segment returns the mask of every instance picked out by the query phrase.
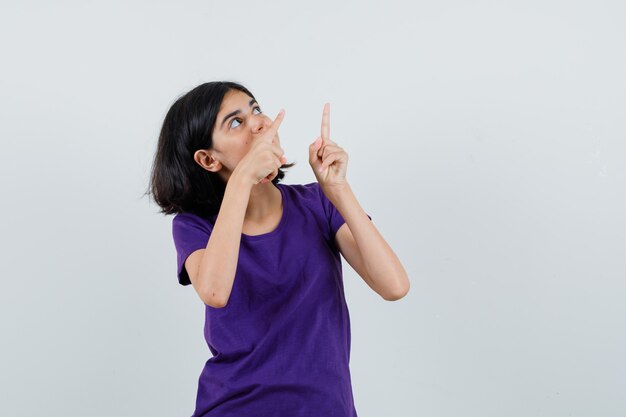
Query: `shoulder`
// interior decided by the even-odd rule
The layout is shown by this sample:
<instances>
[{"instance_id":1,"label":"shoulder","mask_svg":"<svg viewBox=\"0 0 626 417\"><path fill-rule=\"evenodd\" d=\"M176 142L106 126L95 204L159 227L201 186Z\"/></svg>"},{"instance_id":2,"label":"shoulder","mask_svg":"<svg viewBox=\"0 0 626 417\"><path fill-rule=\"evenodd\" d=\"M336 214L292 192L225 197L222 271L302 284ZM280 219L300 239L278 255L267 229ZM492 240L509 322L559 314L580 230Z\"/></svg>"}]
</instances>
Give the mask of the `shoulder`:
<instances>
[{"instance_id":1,"label":"shoulder","mask_svg":"<svg viewBox=\"0 0 626 417\"><path fill-rule=\"evenodd\" d=\"M318 181L305 184L284 185L285 188L290 196L290 202L303 208L307 211L312 212L318 217L327 221L332 218L339 217L338 212L330 201L325 195Z\"/></svg>"},{"instance_id":2,"label":"shoulder","mask_svg":"<svg viewBox=\"0 0 626 417\"><path fill-rule=\"evenodd\" d=\"M319 201L319 184L315 182L304 184L288 184L278 183L277 186L280 187L289 198L289 200L294 202L297 204L308 205L313 204L317 201Z\"/></svg>"},{"instance_id":3,"label":"shoulder","mask_svg":"<svg viewBox=\"0 0 626 417\"><path fill-rule=\"evenodd\" d=\"M174 234L183 234L191 230L196 230L208 233L212 231L213 224L211 217L203 217L191 212L177 213L172 220L172 227Z\"/></svg>"},{"instance_id":4,"label":"shoulder","mask_svg":"<svg viewBox=\"0 0 626 417\"><path fill-rule=\"evenodd\" d=\"M309 197L313 196L318 195L319 189L319 183L315 182L312 182L307 184L288 184L278 183L278 186L282 188L292 194L301 197Z\"/></svg>"},{"instance_id":5,"label":"shoulder","mask_svg":"<svg viewBox=\"0 0 626 417\"><path fill-rule=\"evenodd\" d=\"M285 184L279 183L278 186L283 188L284 191L289 197L290 202L297 205L314 209L316 210L322 207L322 199L321 194L322 194L320 186L318 182L312 182L305 184Z\"/></svg>"},{"instance_id":6,"label":"shoulder","mask_svg":"<svg viewBox=\"0 0 626 417\"><path fill-rule=\"evenodd\" d=\"M194 223L202 224L203 220L205 220L196 214L189 212L181 212L183 213L178 213L174 216L172 220L173 224Z\"/></svg>"}]
</instances>

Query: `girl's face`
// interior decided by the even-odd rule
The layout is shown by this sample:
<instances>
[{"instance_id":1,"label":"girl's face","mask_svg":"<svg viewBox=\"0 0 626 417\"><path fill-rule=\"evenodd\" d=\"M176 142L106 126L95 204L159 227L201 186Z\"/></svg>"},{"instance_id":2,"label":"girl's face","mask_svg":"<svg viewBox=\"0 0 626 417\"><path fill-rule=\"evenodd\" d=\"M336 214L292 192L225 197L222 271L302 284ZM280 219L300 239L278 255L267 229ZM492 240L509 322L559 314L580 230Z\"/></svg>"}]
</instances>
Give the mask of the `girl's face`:
<instances>
[{"instance_id":1,"label":"girl's face","mask_svg":"<svg viewBox=\"0 0 626 417\"><path fill-rule=\"evenodd\" d=\"M248 152L254 143L266 130L272 124L272 120L262 112L258 103L244 92L237 90L230 90L225 96L222 102L218 113L213 131L213 149L211 153L214 159L220 162L222 167L218 171L226 181L239 162ZM280 146L278 135L274 141Z\"/></svg>"}]
</instances>

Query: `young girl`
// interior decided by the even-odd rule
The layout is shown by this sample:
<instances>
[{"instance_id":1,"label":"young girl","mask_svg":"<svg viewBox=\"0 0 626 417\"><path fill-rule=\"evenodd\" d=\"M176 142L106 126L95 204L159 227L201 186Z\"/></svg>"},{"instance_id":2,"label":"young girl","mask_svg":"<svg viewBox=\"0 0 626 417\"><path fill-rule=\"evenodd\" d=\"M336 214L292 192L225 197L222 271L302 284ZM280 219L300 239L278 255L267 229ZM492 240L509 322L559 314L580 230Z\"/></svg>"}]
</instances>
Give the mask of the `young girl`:
<instances>
[{"instance_id":1,"label":"young girl","mask_svg":"<svg viewBox=\"0 0 626 417\"><path fill-rule=\"evenodd\" d=\"M344 292L340 253L373 290L388 301L400 299L409 291L409 280L400 262L359 204L346 179L348 154L329 138L329 104L324 105L321 134L308 148L309 162L318 181L302 185L281 184L284 173L280 168L289 168L277 132L284 117L284 110L273 121L264 114L252 93L242 85L231 82L209 82L196 87L175 101L167 113L161 130L151 178L151 191L163 214L175 214L172 222L174 243L177 251L177 274L180 285L192 285L206 306L204 335L213 356L207 361L199 378L194 416L356 417L349 367L350 349L350 320Z\"/></svg>"}]
</instances>

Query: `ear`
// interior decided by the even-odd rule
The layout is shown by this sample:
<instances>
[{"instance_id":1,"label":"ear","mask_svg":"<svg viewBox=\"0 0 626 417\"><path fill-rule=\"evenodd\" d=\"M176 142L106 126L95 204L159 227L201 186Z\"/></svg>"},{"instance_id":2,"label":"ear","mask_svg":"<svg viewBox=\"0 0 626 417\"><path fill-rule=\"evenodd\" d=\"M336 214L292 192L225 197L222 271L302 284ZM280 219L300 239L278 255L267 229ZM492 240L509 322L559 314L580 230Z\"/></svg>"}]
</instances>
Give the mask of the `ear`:
<instances>
[{"instance_id":1,"label":"ear","mask_svg":"<svg viewBox=\"0 0 626 417\"><path fill-rule=\"evenodd\" d=\"M194 155L194 160L204 169L213 172L219 171L222 167L221 163L211 154L205 150L197 150Z\"/></svg>"}]
</instances>

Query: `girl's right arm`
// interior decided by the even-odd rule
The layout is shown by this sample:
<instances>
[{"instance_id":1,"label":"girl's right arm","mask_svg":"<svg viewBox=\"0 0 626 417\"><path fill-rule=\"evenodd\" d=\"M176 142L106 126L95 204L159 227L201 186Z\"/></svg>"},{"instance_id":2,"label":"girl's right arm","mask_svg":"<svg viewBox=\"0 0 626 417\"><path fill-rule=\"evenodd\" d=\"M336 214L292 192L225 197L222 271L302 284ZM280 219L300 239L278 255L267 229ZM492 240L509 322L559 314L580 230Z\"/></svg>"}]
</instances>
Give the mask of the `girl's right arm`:
<instances>
[{"instance_id":1,"label":"girl's right arm","mask_svg":"<svg viewBox=\"0 0 626 417\"><path fill-rule=\"evenodd\" d=\"M232 290L237 265L244 218L249 200L252 184L248 181L233 172L226 185L225 192L217 218L208 241L206 249L196 251L187 258L186 266L191 282L204 303L215 308L220 308L225 306Z\"/></svg>"},{"instance_id":2,"label":"girl's right arm","mask_svg":"<svg viewBox=\"0 0 626 417\"><path fill-rule=\"evenodd\" d=\"M252 187L257 184L272 181L278 174L278 169L286 160L283 149L274 140L285 113L282 109L270 126L237 165L228 179L218 215L209 238L206 249L193 252L186 261L185 265L192 284L205 304L219 308L224 307L229 299L233 284L237 266L243 225Z\"/></svg>"}]
</instances>

